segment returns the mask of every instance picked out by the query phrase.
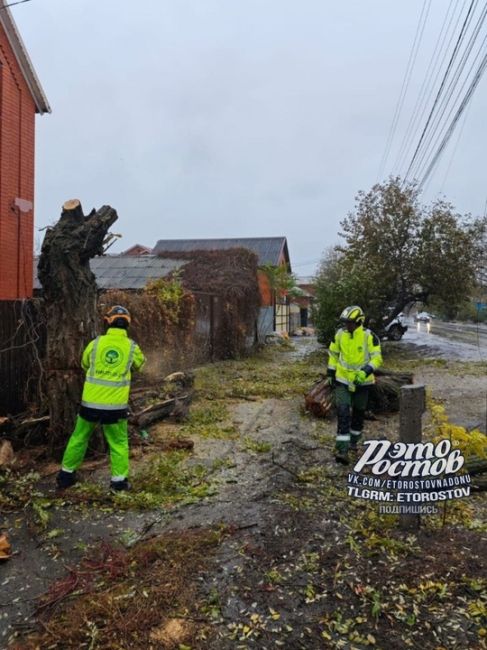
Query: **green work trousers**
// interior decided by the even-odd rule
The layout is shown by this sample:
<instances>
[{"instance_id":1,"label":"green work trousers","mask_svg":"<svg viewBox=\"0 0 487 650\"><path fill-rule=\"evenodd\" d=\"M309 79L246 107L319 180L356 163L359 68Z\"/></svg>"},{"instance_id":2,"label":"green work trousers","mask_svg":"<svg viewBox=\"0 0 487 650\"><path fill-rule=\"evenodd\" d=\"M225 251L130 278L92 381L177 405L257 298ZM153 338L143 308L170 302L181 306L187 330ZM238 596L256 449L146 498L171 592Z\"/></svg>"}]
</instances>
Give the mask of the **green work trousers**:
<instances>
[{"instance_id":1,"label":"green work trousers","mask_svg":"<svg viewBox=\"0 0 487 650\"><path fill-rule=\"evenodd\" d=\"M119 479L128 477L129 467L129 453L127 419L122 419L113 424L103 424L102 426L105 437L109 446L112 477ZM82 463L87 449L90 437L97 423L88 421L78 415L74 430L68 442L62 461L62 468L69 471L75 471Z\"/></svg>"},{"instance_id":2,"label":"green work trousers","mask_svg":"<svg viewBox=\"0 0 487 650\"><path fill-rule=\"evenodd\" d=\"M345 384L336 383L335 395L337 414L337 425L336 448L339 452L347 453L351 442L354 445L358 443L362 434L365 412L368 400L369 386L357 386L352 393Z\"/></svg>"}]
</instances>

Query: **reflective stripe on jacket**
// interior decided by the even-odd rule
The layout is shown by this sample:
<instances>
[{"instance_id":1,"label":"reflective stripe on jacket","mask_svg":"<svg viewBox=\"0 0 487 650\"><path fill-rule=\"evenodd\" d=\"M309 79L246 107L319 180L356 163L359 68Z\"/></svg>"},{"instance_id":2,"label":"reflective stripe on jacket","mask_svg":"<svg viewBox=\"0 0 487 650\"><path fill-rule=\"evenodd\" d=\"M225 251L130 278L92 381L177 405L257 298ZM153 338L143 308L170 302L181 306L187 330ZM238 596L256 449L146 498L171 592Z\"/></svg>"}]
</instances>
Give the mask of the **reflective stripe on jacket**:
<instances>
[{"instance_id":1,"label":"reflective stripe on jacket","mask_svg":"<svg viewBox=\"0 0 487 650\"><path fill-rule=\"evenodd\" d=\"M375 371L382 363L382 358L379 338L369 330L360 325L352 332L342 328L337 331L334 338L329 347L328 368L336 371L336 380L347 385L354 385L355 374L369 364ZM362 385L369 385L374 383L375 379L372 372Z\"/></svg>"},{"instance_id":2,"label":"reflective stripe on jacket","mask_svg":"<svg viewBox=\"0 0 487 650\"><path fill-rule=\"evenodd\" d=\"M82 361L82 367L87 371L82 396L82 405L89 408L109 410L127 409L131 378L131 367L139 371L145 363L145 358L139 346L128 337L126 330L118 328L109 328L105 335L100 336L90 342L83 352Z\"/></svg>"}]
</instances>

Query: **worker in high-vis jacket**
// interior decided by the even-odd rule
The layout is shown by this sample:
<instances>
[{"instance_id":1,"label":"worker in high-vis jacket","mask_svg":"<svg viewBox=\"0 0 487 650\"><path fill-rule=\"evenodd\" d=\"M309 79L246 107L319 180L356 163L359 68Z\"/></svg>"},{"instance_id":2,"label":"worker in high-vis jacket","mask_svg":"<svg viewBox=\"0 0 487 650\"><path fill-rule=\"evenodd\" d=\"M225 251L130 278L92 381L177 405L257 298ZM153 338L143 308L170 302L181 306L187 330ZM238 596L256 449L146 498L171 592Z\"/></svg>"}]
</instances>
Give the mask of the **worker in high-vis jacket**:
<instances>
[{"instance_id":1,"label":"worker in high-vis jacket","mask_svg":"<svg viewBox=\"0 0 487 650\"><path fill-rule=\"evenodd\" d=\"M337 413L337 428L335 458L338 463L349 464L349 450L355 451L362 436L365 412L368 400L369 388L375 382L374 371L383 363L379 338L372 332L364 327L365 316L363 310L357 305L346 307L340 316L342 327L338 329L329 347L329 355L327 373L329 384L334 388Z\"/></svg>"},{"instance_id":2,"label":"worker in high-vis jacket","mask_svg":"<svg viewBox=\"0 0 487 650\"><path fill-rule=\"evenodd\" d=\"M108 328L105 334L96 338L89 343L83 352L81 364L86 373L79 413L74 430L69 440L62 459L62 467L57 476L57 484L60 489L68 488L76 483L76 471L83 461L91 435L97 423L101 425L109 447L111 468L111 489L118 491L131 489L128 481L129 463L128 428L127 424L129 395L131 380L131 369L141 370L145 362L145 358L139 346L128 337L127 331L131 321L130 313L125 307L117 305L110 308L103 319Z\"/></svg>"}]
</instances>

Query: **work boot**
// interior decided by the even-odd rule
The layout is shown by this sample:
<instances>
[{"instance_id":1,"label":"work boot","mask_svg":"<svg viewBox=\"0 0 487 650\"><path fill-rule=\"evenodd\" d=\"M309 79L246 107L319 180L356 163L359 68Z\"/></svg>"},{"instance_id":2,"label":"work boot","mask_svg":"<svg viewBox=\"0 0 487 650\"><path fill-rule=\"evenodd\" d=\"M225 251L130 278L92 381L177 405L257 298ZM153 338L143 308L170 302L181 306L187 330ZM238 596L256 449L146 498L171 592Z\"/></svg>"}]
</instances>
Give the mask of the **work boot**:
<instances>
[{"instance_id":1,"label":"work boot","mask_svg":"<svg viewBox=\"0 0 487 650\"><path fill-rule=\"evenodd\" d=\"M111 490L116 492L123 491L127 491L131 490L131 485L128 481L126 477L125 479L121 480L111 480L110 487Z\"/></svg>"},{"instance_id":2,"label":"work boot","mask_svg":"<svg viewBox=\"0 0 487 650\"><path fill-rule=\"evenodd\" d=\"M58 474L56 478L58 489L65 489L70 487L74 485L77 481L76 472L71 472L61 469Z\"/></svg>"},{"instance_id":3,"label":"work boot","mask_svg":"<svg viewBox=\"0 0 487 650\"><path fill-rule=\"evenodd\" d=\"M358 430L353 430L352 428L350 432L351 436L351 439L350 450L352 453L357 454L359 449L359 443L361 442L362 436L362 432Z\"/></svg>"},{"instance_id":4,"label":"work boot","mask_svg":"<svg viewBox=\"0 0 487 650\"><path fill-rule=\"evenodd\" d=\"M349 451L342 451L336 450L335 453L335 461L340 464L347 465L350 463L348 452Z\"/></svg>"},{"instance_id":5,"label":"work boot","mask_svg":"<svg viewBox=\"0 0 487 650\"><path fill-rule=\"evenodd\" d=\"M357 442L353 442L353 440L350 445L350 452L355 455L358 455L360 452L360 444L357 440Z\"/></svg>"}]
</instances>

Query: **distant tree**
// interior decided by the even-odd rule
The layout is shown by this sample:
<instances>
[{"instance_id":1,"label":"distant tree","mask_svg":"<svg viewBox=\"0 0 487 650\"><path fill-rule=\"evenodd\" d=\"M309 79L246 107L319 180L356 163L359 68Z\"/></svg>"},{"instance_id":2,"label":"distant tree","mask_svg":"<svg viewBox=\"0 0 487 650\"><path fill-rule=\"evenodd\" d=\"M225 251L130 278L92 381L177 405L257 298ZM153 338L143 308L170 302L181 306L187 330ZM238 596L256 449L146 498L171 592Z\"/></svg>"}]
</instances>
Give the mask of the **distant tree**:
<instances>
[{"instance_id":1,"label":"distant tree","mask_svg":"<svg viewBox=\"0 0 487 650\"><path fill-rule=\"evenodd\" d=\"M277 296L281 297L298 295L302 295L303 292L297 286L297 281L295 276L287 270L286 266L277 266L270 264L266 264L259 267L259 270L264 273L268 281L270 289L274 291Z\"/></svg>"},{"instance_id":2,"label":"distant tree","mask_svg":"<svg viewBox=\"0 0 487 650\"><path fill-rule=\"evenodd\" d=\"M479 254L476 245L480 224L459 216L450 203L438 201L426 208L419 203L419 191L415 184L402 182L400 178L395 177L382 184L377 184L368 192L360 192L357 197L356 209L341 222L344 244L326 253L317 278L317 302L315 320L322 340L329 340L333 334L339 314L348 304L359 304L369 316L371 327L380 330L411 303L420 302L426 305L432 301L443 303L453 313L468 297L474 285Z\"/></svg>"}]
</instances>

